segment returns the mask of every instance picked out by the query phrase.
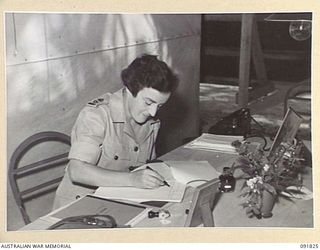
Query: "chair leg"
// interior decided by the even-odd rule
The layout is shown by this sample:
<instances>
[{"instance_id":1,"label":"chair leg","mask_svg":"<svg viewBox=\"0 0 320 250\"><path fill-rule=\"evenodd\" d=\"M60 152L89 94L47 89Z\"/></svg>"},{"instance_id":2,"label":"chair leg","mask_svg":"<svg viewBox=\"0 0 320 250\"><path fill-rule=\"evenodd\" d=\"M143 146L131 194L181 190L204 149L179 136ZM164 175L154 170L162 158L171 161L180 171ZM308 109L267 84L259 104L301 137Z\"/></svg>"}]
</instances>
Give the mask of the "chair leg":
<instances>
[{"instance_id":1,"label":"chair leg","mask_svg":"<svg viewBox=\"0 0 320 250\"><path fill-rule=\"evenodd\" d=\"M23 219L25 223L25 224L29 224L31 222L29 217L23 205L20 205L19 208L22 215Z\"/></svg>"}]
</instances>

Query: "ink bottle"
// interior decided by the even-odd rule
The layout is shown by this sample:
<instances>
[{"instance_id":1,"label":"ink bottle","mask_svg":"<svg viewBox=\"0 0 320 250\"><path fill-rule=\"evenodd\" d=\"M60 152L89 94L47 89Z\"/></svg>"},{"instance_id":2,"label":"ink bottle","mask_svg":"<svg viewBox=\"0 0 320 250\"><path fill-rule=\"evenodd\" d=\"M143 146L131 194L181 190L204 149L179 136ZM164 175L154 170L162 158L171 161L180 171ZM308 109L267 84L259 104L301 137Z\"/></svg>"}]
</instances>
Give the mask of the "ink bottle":
<instances>
[{"instance_id":1,"label":"ink bottle","mask_svg":"<svg viewBox=\"0 0 320 250\"><path fill-rule=\"evenodd\" d=\"M230 167L225 167L223 168L223 172L219 177L220 182L220 186L219 188L220 192L230 192L234 191L235 185L235 179L233 175L232 171Z\"/></svg>"}]
</instances>

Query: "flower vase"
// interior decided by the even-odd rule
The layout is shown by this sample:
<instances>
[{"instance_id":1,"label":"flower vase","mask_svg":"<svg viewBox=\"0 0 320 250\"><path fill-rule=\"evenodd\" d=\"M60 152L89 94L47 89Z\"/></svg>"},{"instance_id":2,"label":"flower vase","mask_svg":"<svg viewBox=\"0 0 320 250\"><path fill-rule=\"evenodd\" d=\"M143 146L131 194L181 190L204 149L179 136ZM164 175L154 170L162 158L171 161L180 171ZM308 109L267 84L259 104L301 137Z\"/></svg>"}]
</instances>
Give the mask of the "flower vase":
<instances>
[{"instance_id":1,"label":"flower vase","mask_svg":"<svg viewBox=\"0 0 320 250\"><path fill-rule=\"evenodd\" d=\"M261 214L263 218L269 218L273 216L272 212L275 202L276 197L275 195L271 193L266 190L264 190L262 194L262 199Z\"/></svg>"}]
</instances>

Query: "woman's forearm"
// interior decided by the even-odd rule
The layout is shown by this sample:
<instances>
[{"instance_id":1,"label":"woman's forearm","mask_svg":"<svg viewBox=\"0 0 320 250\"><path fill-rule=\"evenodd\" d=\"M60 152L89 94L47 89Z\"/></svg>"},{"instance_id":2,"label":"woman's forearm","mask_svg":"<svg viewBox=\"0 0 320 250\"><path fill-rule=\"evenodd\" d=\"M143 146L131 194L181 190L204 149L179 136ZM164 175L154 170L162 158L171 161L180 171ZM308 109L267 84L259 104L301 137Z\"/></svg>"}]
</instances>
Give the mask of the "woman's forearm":
<instances>
[{"instance_id":1,"label":"woman's forearm","mask_svg":"<svg viewBox=\"0 0 320 250\"><path fill-rule=\"evenodd\" d=\"M100 187L107 186L132 186L130 178L130 172L124 172L114 171L106 169L77 160L72 159L69 163L68 170L69 175L71 180L74 182L92 186Z\"/></svg>"}]
</instances>

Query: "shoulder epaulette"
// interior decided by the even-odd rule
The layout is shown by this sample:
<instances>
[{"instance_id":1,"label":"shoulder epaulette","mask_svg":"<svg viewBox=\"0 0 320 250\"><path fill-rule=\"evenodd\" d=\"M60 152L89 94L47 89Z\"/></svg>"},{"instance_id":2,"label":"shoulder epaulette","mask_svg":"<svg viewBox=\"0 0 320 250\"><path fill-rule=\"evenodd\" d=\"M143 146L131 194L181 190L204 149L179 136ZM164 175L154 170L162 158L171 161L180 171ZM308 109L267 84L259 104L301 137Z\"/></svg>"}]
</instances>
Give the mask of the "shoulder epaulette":
<instances>
[{"instance_id":1,"label":"shoulder epaulette","mask_svg":"<svg viewBox=\"0 0 320 250\"><path fill-rule=\"evenodd\" d=\"M109 95L106 94L106 95L100 97L92 100L87 103L88 106L93 107L97 107L101 105L105 105L109 103Z\"/></svg>"}]
</instances>

